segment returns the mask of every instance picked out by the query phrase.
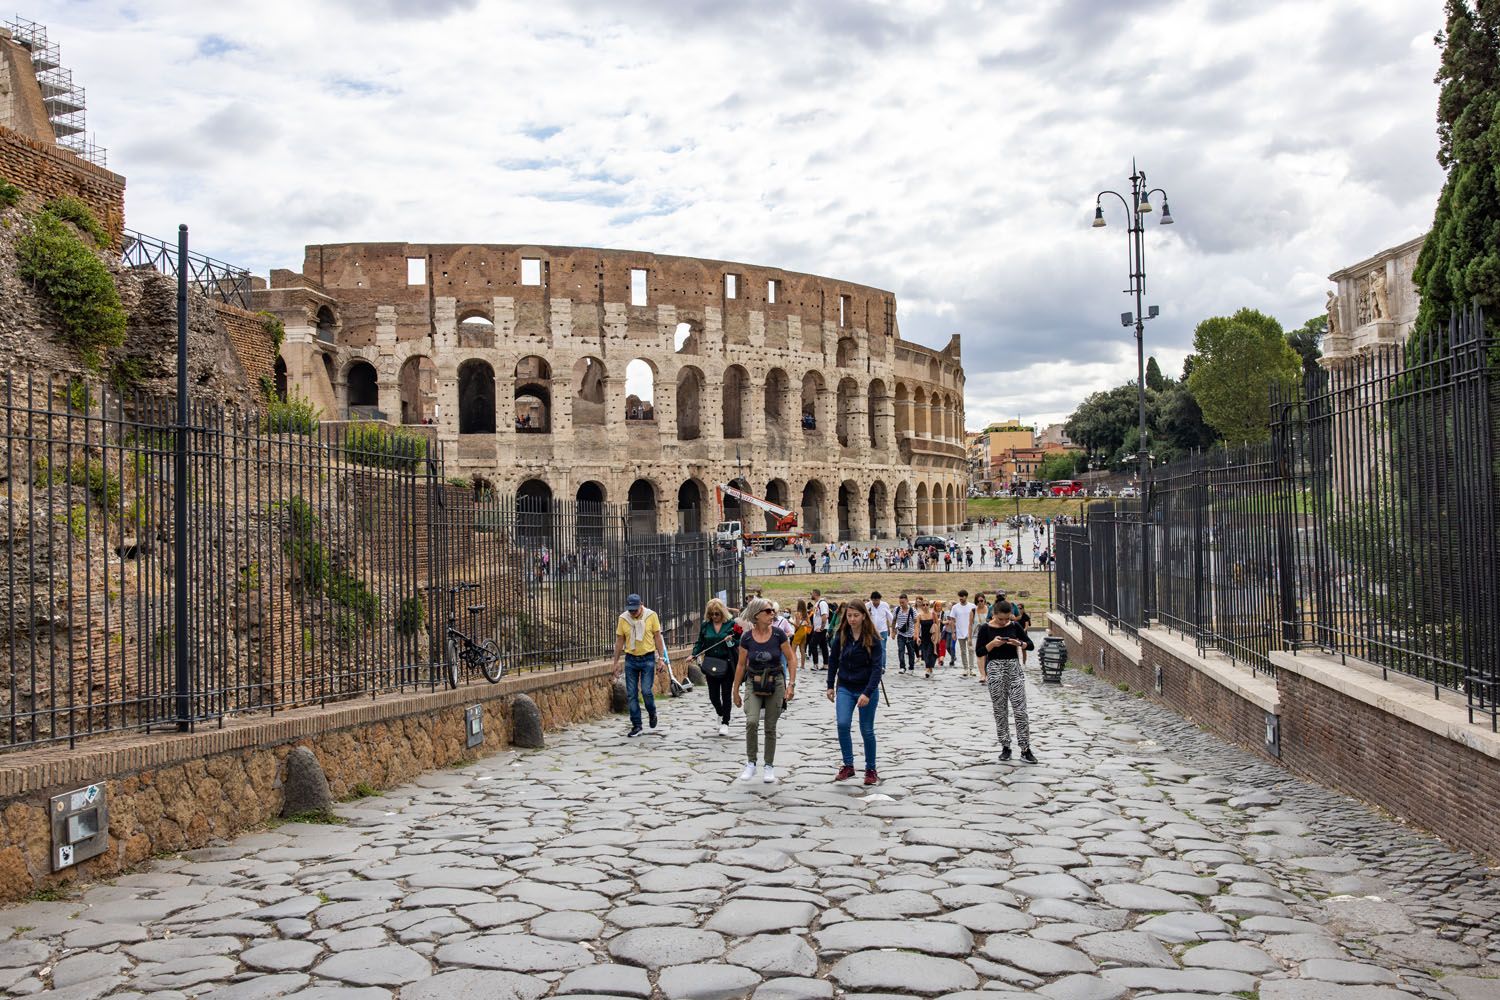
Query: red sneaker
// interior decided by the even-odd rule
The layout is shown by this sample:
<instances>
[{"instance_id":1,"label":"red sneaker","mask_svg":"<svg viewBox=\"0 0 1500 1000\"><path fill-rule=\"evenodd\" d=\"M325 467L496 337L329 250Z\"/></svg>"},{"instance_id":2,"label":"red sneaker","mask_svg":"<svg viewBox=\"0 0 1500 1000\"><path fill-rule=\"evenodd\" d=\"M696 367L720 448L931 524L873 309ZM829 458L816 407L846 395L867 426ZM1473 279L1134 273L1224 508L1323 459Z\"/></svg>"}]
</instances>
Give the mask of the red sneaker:
<instances>
[{"instance_id":1,"label":"red sneaker","mask_svg":"<svg viewBox=\"0 0 1500 1000\"><path fill-rule=\"evenodd\" d=\"M879 779L877 771L873 769L867 769L864 775L864 785L869 786L874 785L878 783Z\"/></svg>"},{"instance_id":2,"label":"red sneaker","mask_svg":"<svg viewBox=\"0 0 1500 1000\"><path fill-rule=\"evenodd\" d=\"M835 780L840 781L846 780L854 776L856 770L850 765L843 765L836 775Z\"/></svg>"}]
</instances>

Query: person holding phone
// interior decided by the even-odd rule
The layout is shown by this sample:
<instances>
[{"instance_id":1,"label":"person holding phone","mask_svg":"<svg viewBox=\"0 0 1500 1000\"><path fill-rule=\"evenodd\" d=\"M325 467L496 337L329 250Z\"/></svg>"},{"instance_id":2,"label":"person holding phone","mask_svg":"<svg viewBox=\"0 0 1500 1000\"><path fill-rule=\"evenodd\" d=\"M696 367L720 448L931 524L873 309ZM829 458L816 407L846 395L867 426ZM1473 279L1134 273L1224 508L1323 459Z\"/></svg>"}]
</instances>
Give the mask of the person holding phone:
<instances>
[{"instance_id":1,"label":"person holding phone","mask_svg":"<svg viewBox=\"0 0 1500 1000\"><path fill-rule=\"evenodd\" d=\"M1009 723L1009 714L1013 712L1017 739L1021 750L1021 759L1028 763L1038 763L1030 744L1030 732L1020 651L1033 649L1034 645L1023 628L1014 618L1012 604L997 600L991 610L990 620L980 627L976 640L976 651L984 660L984 669L995 718L998 738L1002 748L999 758L1003 763L1012 759Z\"/></svg>"}]
</instances>

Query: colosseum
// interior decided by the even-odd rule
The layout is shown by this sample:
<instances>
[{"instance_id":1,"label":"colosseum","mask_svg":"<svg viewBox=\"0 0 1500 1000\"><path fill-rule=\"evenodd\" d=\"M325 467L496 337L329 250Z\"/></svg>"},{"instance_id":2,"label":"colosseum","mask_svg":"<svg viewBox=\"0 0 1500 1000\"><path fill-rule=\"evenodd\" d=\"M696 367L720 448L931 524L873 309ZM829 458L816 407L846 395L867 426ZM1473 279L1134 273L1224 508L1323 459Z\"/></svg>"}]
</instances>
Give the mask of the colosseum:
<instances>
[{"instance_id":1,"label":"colosseum","mask_svg":"<svg viewBox=\"0 0 1500 1000\"><path fill-rule=\"evenodd\" d=\"M256 303L280 316L287 329L277 376L319 405L328 419L383 419L421 426L441 443L448 476L481 477L516 496L627 504L634 529L661 533L706 530L717 518L714 484L731 483L796 512L816 539L890 537L951 529L963 520L966 474L959 336L938 351L899 339L894 294L842 281L758 266L626 251L543 246L361 243L308 246L301 273L275 269ZM745 510L745 523L760 525L760 512Z\"/></svg>"}]
</instances>

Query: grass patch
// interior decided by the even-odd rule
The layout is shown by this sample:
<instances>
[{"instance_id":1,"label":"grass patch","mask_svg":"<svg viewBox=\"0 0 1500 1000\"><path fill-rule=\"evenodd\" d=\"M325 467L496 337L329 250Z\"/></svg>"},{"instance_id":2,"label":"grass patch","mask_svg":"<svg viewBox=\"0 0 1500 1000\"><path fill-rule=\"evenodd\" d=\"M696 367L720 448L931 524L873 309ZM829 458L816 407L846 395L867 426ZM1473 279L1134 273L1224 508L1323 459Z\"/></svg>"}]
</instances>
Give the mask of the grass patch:
<instances>
[{"instance_id":1,"label":"grass patch","mask_svg":"<svg viewBox=\"0 0 1500 1000\"><path fill-rule=\"evenodd\" d=\"M55 902L66 901L74 898L74 894L67 886L46 886L36 890L25 898L29 902Z\"/></svg>"},{"instance_id":2,"label":"grass patch","mask_svg":"<svg viewBox=\"0 0 1500 1000\"><path fill-rule=\"evenodd\" d=\"M322 417L321 409L294 390L283 400L273 391L266 396L262 428L268 433L277 434L295 434L310 437L316 433Z\"/></svg>"},{"instance_id":3,"label":"grass patch","mask_svg":"<svg viewBox=\"0 0 1500 1000\"><path fill-rule=\"evenodd\" d=\"M298 812L286 817L280 818L272 825L277 826L289 823L298 823L332 825L345 825L347 821L325 809L312 809Z\"/></svg>"},{"instance_id":4,"label":"grass patch","mask_svg":"<svg viewBox=\"0 0 1500 1000\"><path fill-rule=\"evenodd\" d=\"M375 422L357 422L346 428L343 449L344 457L351 462L373 467L410 470L418 468L427 456L428 442L425 436L399 427L391 427Z\"/></svg>"},{"instance_id":5,"label":"grass patch","mask_svg":"<svg viewBox=\"0 0 1500 1000\"><path fill-rule=\"evenodd\" d=\"M1036 517L1055 517L1059 515L1079 516L1089 503L1097 501L1075 498L1050 497L1046 498L973 498L967 500L968 519L991 517L1003 519L1014 516L1030 514Z\"/></svg>"},{"instance_id":6,"label":"grass patch","mask_svg":"<svg viewBox=\"0 0 1500 1000\"><path fill-rule=\"evenodd\" d=\"M795 607L796 599L809 597L812 588L817 587L826 599L840 601L856 598L864 599L877 589L885 602L895 604L900 593L906 592L914 599L919 596L956 602L958 588L967 589L971 600L981 592L991 599L997 591L1005 591L1008 600L1020 601L1031 615L1034 627L1045 625L1041 620L1051 606L1047 573L1032 571L980 571L959 573L940 571L898 571L754 576L746 582L752 591L759 589L765 597L779 602L785 607Z\"/></svg>"},{"instance_id":7,"label":"grass patch","mask_svg":"<svg viewBox=\"0 0 1500 1000\"><path fill-rule=\"evenodd\" d=\"M382 792L365 782L361 781L354 786L342 801L351 801L380 796Z\"/></svg>"},{"instance_id":8,"label":"grass patch","mask_svg":"<svg viewBox=\"0 0 1500 1000\"><path fill-rule=\"evenodd\" d=\"M316 894L321 904L327 904L331 902L331 897L326 892L321 890Z\"/></svg>"},{"instance_id":9,"label":"grass patch","mask_svg":"<svg viewBox=\"0 0 1500 1000\"><path fill-rule=\"evenodd\" d=\"M0 180L0 208L12 208L18 204L24 192L21 188L7 181Z\"/></svg>"},{"instance_id":10,"label":"grass patch","mask_svg":"<svg viewBox=\"0 0 1500 1000\"><path fill-rule=\"evenodd\" d=\"M101 247L107 246L110 242L108 234L85 203L81 199L71 195L61 195L47 202L44 210L60 220L70 223L80 231L88 235L95 245Z\"/></svg>"}]
</instances>

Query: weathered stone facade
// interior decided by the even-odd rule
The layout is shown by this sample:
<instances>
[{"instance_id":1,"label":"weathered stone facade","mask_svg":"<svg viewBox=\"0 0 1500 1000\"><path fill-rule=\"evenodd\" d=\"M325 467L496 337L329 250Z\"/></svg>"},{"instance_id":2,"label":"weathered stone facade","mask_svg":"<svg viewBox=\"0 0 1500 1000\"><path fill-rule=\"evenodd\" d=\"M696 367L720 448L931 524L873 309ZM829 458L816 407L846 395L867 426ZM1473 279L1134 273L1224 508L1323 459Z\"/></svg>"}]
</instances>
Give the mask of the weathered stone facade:
<instances>
[{"instance_id":1,"label":"weathered stone facade","mask_svg":"<svg viewBox=\"0 0 1500 1000\"><path fill-rule=\"evenodd\" d=\"M713 485L743 479L751 492L798 511L803 525L820 540L948 529L961 523L967 477L963 430L963 376L957 335L940 352L899 339L894 294L861 285L763 267L625 251L508 245L381 244L309 246L301 273L273 270L269 288L256 291L256 305L280 315L288 331L282 354L286 381L339 420L368 415L423 426L443 444L448 474L482 477L498 489L527 497L629 504L635 525L649 531L705 530L717 519ZM637 389L638 371L652 384L650 393ZM746 523L760 527L760 512L745 512Z\"/></svg>"},{"instance_id":2,"label":"weathered stone facade","mask_svg":"<svg viewBox=\"0 0 1500 1000\"><path fill-rule=\"evenodd\" d=\"M1426 236L1420 236L1331 274L1328 279L1336 284L1337 291L1328 293L1328 332L1323 345L1323 364L1336 374L1346 367L1351 359L1368 355L1377 350L1404 345L1413 328L1421 299L1411 276Z\"/></svg>"}]
</instances>

